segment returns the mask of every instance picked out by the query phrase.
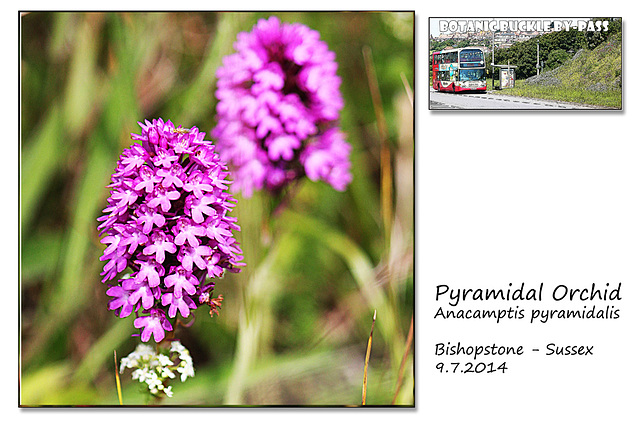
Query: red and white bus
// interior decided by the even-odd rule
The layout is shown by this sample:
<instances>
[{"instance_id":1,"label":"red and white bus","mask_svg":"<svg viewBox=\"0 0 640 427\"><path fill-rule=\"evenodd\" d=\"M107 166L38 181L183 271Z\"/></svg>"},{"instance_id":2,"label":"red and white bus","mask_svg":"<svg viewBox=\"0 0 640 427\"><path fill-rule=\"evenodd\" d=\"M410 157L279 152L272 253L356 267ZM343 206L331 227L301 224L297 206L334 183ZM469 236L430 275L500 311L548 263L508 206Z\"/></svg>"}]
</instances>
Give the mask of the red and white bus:
<instances>
[{"instance_id":1,"label":"red and white bus","mask_svg":"<svg viewBox=\"0 0 640 427\"><path fill-rule=\"evenodd\" d=\"M476 91L486 91L487 87L486 80L484 52L481 47L464 47L466 48L448 49L433 53L432 58L432 66L433 76L432 82L434 90L443 91L457 92Z\"/></svg>"}]
</instances>

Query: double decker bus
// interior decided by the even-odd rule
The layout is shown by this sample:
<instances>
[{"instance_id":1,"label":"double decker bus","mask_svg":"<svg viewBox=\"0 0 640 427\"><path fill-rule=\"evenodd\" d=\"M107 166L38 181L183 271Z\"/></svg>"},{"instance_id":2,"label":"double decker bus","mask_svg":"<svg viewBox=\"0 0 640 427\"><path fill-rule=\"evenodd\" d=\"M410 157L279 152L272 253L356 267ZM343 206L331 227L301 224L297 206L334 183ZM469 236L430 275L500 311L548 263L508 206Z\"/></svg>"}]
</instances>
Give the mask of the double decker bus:
<instances>
[{"instance_id":1,"label":"double decker bus","mask_svg":"<svg viewBox=\"0 0 640 427\"><path fill-rule=\"evenodd\" d=\"M432 64L433 76L432 82L434 90L443 91L457 92L476 91L486 91L487 87L486 81L484 53L481 47L464 47L466 48L448 49L433 53L432 58Z\"/></svg>"}]
</instances>

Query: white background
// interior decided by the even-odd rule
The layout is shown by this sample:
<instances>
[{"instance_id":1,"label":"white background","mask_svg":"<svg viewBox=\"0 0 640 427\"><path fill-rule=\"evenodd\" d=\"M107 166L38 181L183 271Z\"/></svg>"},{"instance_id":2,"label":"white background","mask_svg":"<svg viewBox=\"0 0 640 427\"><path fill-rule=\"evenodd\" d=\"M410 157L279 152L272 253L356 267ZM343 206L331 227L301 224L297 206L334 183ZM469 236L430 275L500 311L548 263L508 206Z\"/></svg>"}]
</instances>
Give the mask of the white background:
<instances>
[{"instance_id":1,"label":"white background","mask_svg":"<svg viewBox=\"0 0 640 427\"><path fill-rule=\"evenodd\" d=\"M638 338L640 290L640 244L638 184L640 180L638 122L638 92L631 77L639 62L632 56L637 40L637 17L616 7L590 16L606 15L623 16L623 112L425 112L424 89L419 100L417 150L418 277L416 283L418 298L418 412L428 425L475 425L510 426L539 425L638 426L640 419L633 409L639 402ZM463 288L507 288L510 282L536 287L545 282L545 301L536 303L468 304L464 308L523 307L545 309L592 307L591 302L559 303L552 301L551 292L555 286L583 287L622 283L622 300L612 303L621 312L618 320L558 320L530 325L527 319L497 322L490 320L433 320L437 308L448 301L435 302L435 287L440 284ZM528 351L522 356L485 358L481 361L507 361L507 373L479 374L440 373L434 368L438 362L471 360L464 357L435 357L435 342L449 342L470 345L523 345ZM507 17L584 15L589 9L587 4L562 10L528 2L529 13L509 10ZM594 356L544 356L546 345L553 342L564 345L594 345ZM426 82L427 58L418 54L418 72ZM472 130L481 138L461 138ZM419 16L418 26L429 19ZM428 15L441 17L436 9ZM530 348L541 348L539 353L530 352Z\"/></svg>"},{"instance_id":2,"label":"white background","mask_svg":"<svg viewBox=\"0 0 640 427\"><path fill-rule=\"evenodd\" d=\"M380 1L359 2L327 1L320 3L281 2L234 4L230 7L243 9L416 10L416 409L250 410L72 410L18 409L16 387L18 354L15 350L17 323L17 249L3 259L3 271L7 272L6 336L3 350L4 384L2 398L3 412L23 425L84 424L121 425L267 425L276 424L420 426L530 426L637 426L640 376L639 358L640 248L640 168L638 91L635 76L638 71L638 15L631 2L483 2L460 0L454 2ZM428 110L428 18L446 16L478 17L611 16L623 16L624 112L432 112ZM493 323L489 321L435 321L435 286L445 283L457 287L501 287L511 283L587 286L592 283L623 282L623 301L615 303L622 316L614 321L558 321L543 325L528 325L526 321ZM595 357L554 358L531 354L507 360L509 368L506 374L439 374L435 368L434 343L444 341L478 344L491 343L544 347L547 342L595 345ZM4 100L7 159L17 168L17 143L17 9L53 8L46 2L11 3L3 5L3 55L9 59L4 81L13 85ZM115 2L108 5L117 9L221 9L230 5L215 3ZM8 199L17 203L17 169L2 169ZM17 205L8 211L9 242L17 242ZM55 9L99 7L99 5L55 3ZM457 136L466 129L482 137L465 140Z\"/></svg>"}]
</instances>

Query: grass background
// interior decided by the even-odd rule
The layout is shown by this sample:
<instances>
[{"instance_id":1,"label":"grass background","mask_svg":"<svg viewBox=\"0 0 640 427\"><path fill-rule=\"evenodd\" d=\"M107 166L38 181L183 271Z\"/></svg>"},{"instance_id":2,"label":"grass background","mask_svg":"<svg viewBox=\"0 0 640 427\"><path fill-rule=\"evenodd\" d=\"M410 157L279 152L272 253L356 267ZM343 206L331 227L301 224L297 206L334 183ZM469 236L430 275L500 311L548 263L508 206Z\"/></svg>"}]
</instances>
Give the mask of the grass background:
<instances>
[{"instance_id":1,"label":"grass background","mask_svg":"<svg viewBox=\"0 0 640 427\"><path fill-rule=\"evenodd\" d=\"M413 344L414 179L413 101L414 53L413 13L315 13L275 13L285 22L300 22L317 30L337 56L345 105L341 121L352 147L353 181L345 193L334 192L327 184L304 182L285 210L277 217L268 216L271 199L261 194L247 200L240 197L235 211L243 230L238 235L248 267L216 282L216 290L226 297L220 317L210 318L205 307L198 310L194 326L177 330L177 336L192 353L197 377L174 385L175 396L161 403L175 405L360 405L364 359L374 309L377 313L368 380L367 405L414 405ZM267 13L65 13L44 12L21 15L20 68L20 405L117 405L113 350L122 358L137 344L131 318L119 319L107 310L106 285L100 282L102 245L96 232L97 219L105 205L109 180L120 152L131 143L130 132L139 133L138 121L160 117L186 127L196 126L207 133L215 124L215 70L231 49L238 31L247 31ZM124 404L141 405L147 401L126 373L122 375Z\"/></svg>"}]
</instances>

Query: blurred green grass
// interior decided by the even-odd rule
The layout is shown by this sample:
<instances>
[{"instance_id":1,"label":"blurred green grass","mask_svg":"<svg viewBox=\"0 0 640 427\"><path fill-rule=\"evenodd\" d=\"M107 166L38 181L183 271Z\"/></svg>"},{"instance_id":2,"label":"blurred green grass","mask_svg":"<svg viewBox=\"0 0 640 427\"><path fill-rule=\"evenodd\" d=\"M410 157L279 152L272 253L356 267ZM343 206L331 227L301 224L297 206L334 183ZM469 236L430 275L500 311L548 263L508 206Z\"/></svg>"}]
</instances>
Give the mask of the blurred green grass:
<instances>
[{"instance_id":1,"label":"blurred green grass","mask_svg":"<svg viewBox=\"0 0 640 427\"><path fill-rule=\"evenodd\" d=\"M173 405L359 405L365 352L373 310L378 310L369 371L367 404L390 405L398 383L398 374L414 309L413 264L414 210L413 165L413 105L403 81L414 82L413 13L313 13L274 13L286 22L300 22L317 30L337 56L345 101L341 124L352 146L353 181L345 193L337 193L326 184L305 182L281 216L264 220L270 201L263 194L248 200L241 198L235 211L243 230L238 235L248 267L217 282L216 289L226 297L220 316L212 319L204 308L191 328L178 330L178 336L193 355L197 377L174 386L175 396L162 403ZM118 319L106 310L106 287L100 280L102 246L96 233L97 219L108 197L106 186L121 150L131 144L129 133L139 131L137 121L159 117L207 132L215 125L214 71L230 51L238 31L247 31L268 13L85 13L40 12L21 15L20 315L21 405L114 405L118 403L113 372L113 349L122 358L136 346L131 319ZM387 225L381 216L381 143L362 51L370 47L380 90L392 159L392 223ZM413 406L413 359L411 350L396 403ZM136 385L126 374L122 375L124 404L146 404Z\"/></svg>"}]
</instances>

